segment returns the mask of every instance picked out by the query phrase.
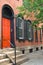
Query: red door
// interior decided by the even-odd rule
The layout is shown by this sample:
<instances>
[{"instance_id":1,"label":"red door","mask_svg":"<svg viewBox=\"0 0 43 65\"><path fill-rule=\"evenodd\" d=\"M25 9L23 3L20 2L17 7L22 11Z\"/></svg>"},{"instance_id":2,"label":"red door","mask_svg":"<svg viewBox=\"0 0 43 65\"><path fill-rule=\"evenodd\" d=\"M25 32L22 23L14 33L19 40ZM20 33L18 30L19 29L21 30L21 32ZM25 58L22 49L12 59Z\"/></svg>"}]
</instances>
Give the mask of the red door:
<instances>
[{"instance_id":1,"label":"red door","mask_svg":"<svg viewBox=\"0 0 43 65\"><path fill-rule=\"evenodd\" d=\"M10 39L10 19L4 18L2 18L2 48L6 48L10 47L10 41L9 43Z\"/></svg>"}]
</instances>

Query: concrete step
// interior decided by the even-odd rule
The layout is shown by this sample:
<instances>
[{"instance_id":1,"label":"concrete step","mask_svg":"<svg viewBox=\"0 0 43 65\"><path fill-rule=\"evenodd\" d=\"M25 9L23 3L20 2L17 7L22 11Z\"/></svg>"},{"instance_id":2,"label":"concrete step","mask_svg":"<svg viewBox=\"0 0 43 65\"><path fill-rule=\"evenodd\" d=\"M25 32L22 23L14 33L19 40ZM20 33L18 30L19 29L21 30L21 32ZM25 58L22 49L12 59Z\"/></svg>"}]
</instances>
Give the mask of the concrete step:
<instances>
[{"instance_id":1,"label":"concrete step","mask_svg":"<svg viewBox=\"0 0 43 65\"><path fill-rule=\"evenodd\" d=\"M25 54L20 54L16 56L17 61L18 60L26 56ZM15 58L15 56L10 57L14 60Z\"/></svg>"},{"instance_id":2,"label":"concrete step","mask_svg":"<svg viewBox=\"0 0 43 65\"><path fill-rule=\"evenodd\" d=\"M8 52L2 52L5 54L9 54L7 55L14 56L15 54L15 52L13 51L6 51ZM21 51L17 51L16 49L16 55L18 55L22 53Z\"/></svg>"},{"instance_id":3,"label":"concrete step","mask_svg":"<svg viewBox=\"0 0 43 65\"><path fill-rule=\"evenodd\" d=\"M17 57L16 61L17 65L21 64L28 60L28 59L24 54L21 54L16 56ZM0 61L0 65L12 65L12 64L9 58L5 58L7 59L1 59ZM13 60L14 60L14 58L16 57L12 56ZM15 63L15 62L14 61L14 63Z\"/></svg>"},{"instance_id":4,"label":"concrete step","mask_svg":"<svg viewBox=\"0 0 43 65\"><path fill-rule=\"evenodd\" d=\"M6 55L1 53L0 56L0 60L6 58Z\"/></svg>"},{"instance_id":5,"label":"concrete step","mask_svg":"<svg viewBox=\"0 0 43 65\"><path fill-rule=\"evenodd\" d=\"M25 58L22 58L18 60L16 60L16 65L20 65L25 62L29 60L27 57L23 57ZM10 64L6 64L9 65L13 65L13 63L8 63Z\"/></svg>"},{"instance_id":6,"label":"concrete step","mask_svg":"<svg viewBox=\"0 0 43 65\"><path fill-rule=\"evenodd\" d=\"M0 60L0 65L11 65L13 64L9 62L11 61L7 58L8 59L4 59ZM29 59L27 57L23 57L25 58L22 58L16 61L17 65L19 65L23 63Z\"/></svg>"},{"instance_id":7,"label":"concrete step","mask_svg":"<svg viewBox=\"0 0 43 65\"><path fill-rule=\"evenodd\" d=\"M7 52L3 51L5 52L0 53L0 60L6 58L6 54L11 56L11 57L15 55L14 52L15 51L5 51ZM18 55L22 53L20 51L16 51L16 55Z\"/></svg>"},{"instance_id":8,"label":"concrete step","mask_svg":"<svg viewBox=\"0 0 43 65\"><path fill-rule=\"evenodd\" d=\"M15 49L15 48L5 48L1 50L5 52L8 51L14 51ZM17 46L16 50L19 50L20 50L20 48L18 49L18 48Z\"/></svg>"},{"instance_id":9,"label":"concrete step","mask_svg":"<svg viewBox=\"0 0 43 65\"><path fill-rule=\"evenodd\" d=\"M9 63L11 61L7 58L5 59L0 60L0 65L5 65Z\"/></svg>"},{"instance_id":10,"label":"concrete step","mask_svg":"<svg viewBox=\"0 0 43 65\"><path fill-rule=\"evenodd\" d=\"M19 65L29 60L27 57L24 57L16 61L17 65Z\"/></svg>"},{"instance_id":11,"label":"concrete step","mask_svg":"<svg viewBox=\"0 0 43 65\"><path fill-rule=\"evenodd\" d=\"M6 64L9 65L13 65L13 63L8 63L10 64Z\"/></svg>"},{"instance_id":12,"label":"concrete step","mask_svg":"<svg viewBox=\"0 0 43 65\"><path fill-rule=\"evenodd\" d=\"M7 49L0 50L3 52L1 53L0 54L0 65L12 65L12 62L15 63L14 61L15 57L14 54L15 56L14 52L15 51L11 49L13 48L9 49L11 48ZM28 61L28 59L25 54L22 54L22 52L17 50L16 51L16 61L17 65L19 65L26 61L27 59ZM8 57L5 56L8 55ZM10 57L9 58L9 56L10 56Z\"/></svg>"},{"instance_id":13,"label":"concrete step","mask_svg":"<svg viewBox=\"0 0 43 65\"><path fill-rule=\"evenodd\" d=\"M6 48L2 49L3 52L12 51L14 51L14 48Z\"/></svg>"}]
</instances>

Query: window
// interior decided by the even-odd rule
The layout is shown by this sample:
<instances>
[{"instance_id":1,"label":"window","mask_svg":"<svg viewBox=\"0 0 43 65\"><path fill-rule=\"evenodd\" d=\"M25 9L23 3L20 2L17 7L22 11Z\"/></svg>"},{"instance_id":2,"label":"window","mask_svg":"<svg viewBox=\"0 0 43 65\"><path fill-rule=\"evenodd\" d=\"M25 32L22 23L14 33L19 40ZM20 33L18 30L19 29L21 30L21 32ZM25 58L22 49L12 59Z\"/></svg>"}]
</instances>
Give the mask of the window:
<instances>
[{"instance_id":1,"label":"window","mask_svg":"<svg viewBox=\"0 0 43 65\"><path fill-rule=\"evenodd\" d=\"M26 40L33 41L34 36L33 35L33 29L31 23L31 21L29 19L28 21L26 20L21 19L23 18L17 17L16 22L16 39L21 40Z\"/></svg>"},{"instance_id":2,"label":"window","mask_svg":"<svg viewBox=\"0 0 43 65\"><path fill-rule=\"evenodd\" d=\"M16 38L20 40L23 40L24 38L24 20L22 18L18 17L16 20Z\"/></svg>"},{"instance_id":3,"label":"window","mask_svg":"<svg viewBox=\"0 0 43 65\"><path fill-rule=\"evenodd\" d=\"M31 21L29 20L27 21L26 22L26 31L27 35L26 33L27 37L27 40L32 41L33 41L33 29L31 23Z\"/></svg>"}]
</instances>

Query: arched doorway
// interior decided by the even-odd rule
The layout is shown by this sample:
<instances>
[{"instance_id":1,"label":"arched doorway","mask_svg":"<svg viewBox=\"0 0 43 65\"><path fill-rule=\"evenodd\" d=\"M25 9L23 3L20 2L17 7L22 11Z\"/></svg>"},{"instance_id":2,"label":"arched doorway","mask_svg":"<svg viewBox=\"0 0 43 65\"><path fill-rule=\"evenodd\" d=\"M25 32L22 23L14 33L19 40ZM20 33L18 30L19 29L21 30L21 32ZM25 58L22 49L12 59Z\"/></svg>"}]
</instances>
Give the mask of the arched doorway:
<instances>
[{"instance_id":1,"label":"arched doorway","mask_svg":"<svg viewBox=\"0 0 43 65\"><path fill-rule=\"evenodd\" d=\"M6 48L11 47L11 44L15 45L14 44L14 13L12 9L9 5L4 5L2 9L2 48Z\"/></svg>"}]
</instances>

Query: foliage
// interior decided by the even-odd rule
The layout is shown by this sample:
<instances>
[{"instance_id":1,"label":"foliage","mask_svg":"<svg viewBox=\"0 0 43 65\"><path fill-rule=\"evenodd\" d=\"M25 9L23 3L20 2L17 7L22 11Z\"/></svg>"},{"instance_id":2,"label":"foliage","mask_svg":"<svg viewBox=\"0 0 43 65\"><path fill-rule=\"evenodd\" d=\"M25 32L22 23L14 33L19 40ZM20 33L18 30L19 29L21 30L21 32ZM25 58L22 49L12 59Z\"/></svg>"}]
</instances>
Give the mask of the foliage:
<instances>
[{"instance_id":1,"label":"foliage","mask_svg":"<svg viewBox=\"0 0 43 65\"><path fill-rule=\"evenodd\" d=\"M33 20L35 21L31 23L34 25L39 24L41 20L42 23L43 21L43 0L23 0L23 5L19 7L18 8L18 9L20 13L18 14L21 18L22 17L25 15L30 16L30 13L33 12L34 12L34 15L36 19L37 20Z\"/></svg>"}]
</instances>

